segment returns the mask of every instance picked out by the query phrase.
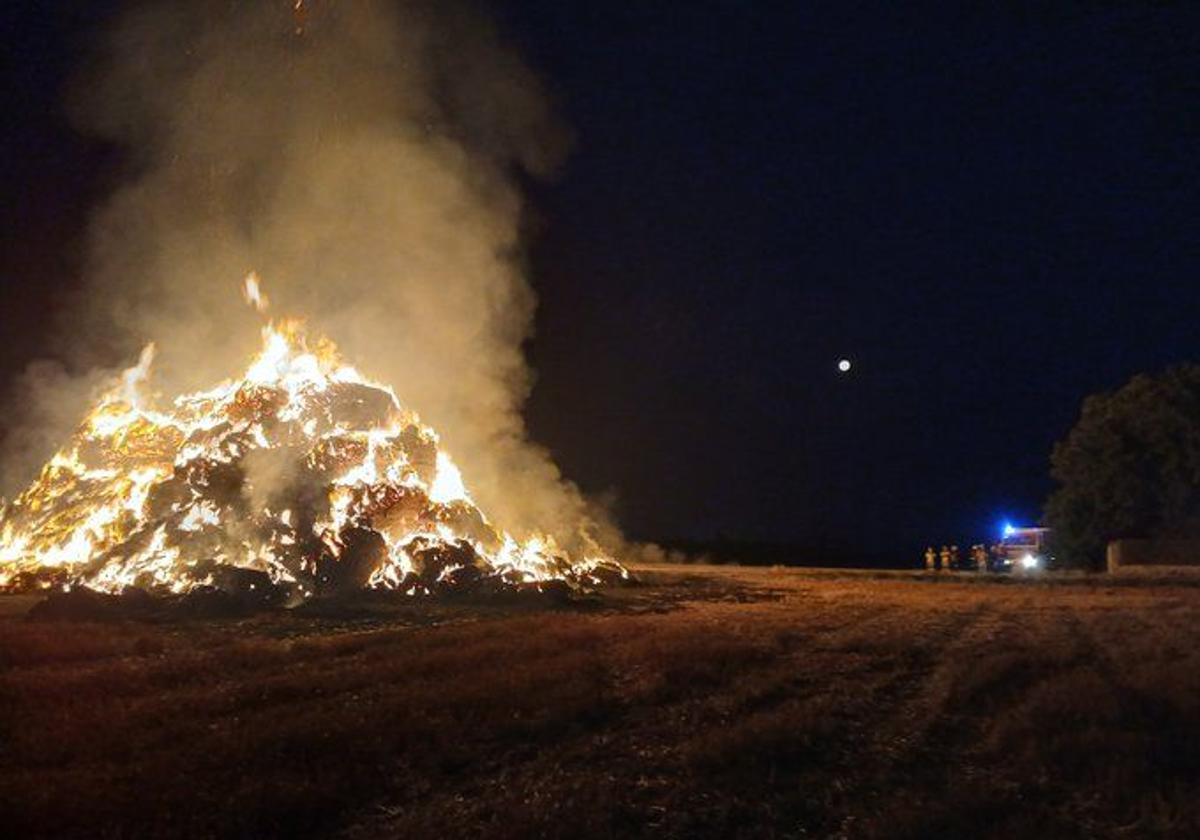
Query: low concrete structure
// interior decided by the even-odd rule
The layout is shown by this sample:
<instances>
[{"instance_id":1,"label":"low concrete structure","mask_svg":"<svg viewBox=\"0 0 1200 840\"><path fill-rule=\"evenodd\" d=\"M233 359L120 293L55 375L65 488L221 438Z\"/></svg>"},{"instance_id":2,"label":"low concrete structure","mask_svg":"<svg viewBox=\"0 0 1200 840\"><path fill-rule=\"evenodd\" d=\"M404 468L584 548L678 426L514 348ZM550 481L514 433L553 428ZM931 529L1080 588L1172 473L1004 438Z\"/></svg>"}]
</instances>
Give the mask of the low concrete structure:
<instances>
[{"instance_id":1,"label":"low concrete structure","mask_svg":"<svg viewBox=\"0 0 1200 840\"><path fill-rule=\"evenodd\" d=\"M1200 539L1124 539L1110 542L1107 547L1107 569L1110 573L1136 571L1189 571L1200 572Z\"/></svg>"}]
</instances>

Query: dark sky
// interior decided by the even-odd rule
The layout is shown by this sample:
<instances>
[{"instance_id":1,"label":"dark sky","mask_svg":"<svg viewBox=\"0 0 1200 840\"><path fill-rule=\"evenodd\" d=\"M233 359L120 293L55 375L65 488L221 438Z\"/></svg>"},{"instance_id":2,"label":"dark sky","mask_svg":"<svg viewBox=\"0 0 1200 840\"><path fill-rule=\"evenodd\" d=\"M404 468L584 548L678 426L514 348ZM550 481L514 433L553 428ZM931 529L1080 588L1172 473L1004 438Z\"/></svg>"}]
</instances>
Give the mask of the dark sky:
<instances>
[{"instance_id":1,"label":"dark sky","mask_svg":"<svg viewBox=\"0 0 1200 840\"><path fill-rule=\"evenodd\" d=\"M651 538L734 536L878 552L909 552L923 542L990 538L1000 518L1036 519L1049 486L1047 458L1089 392L1115 387L1134 373L1200 357L1200 4L1178 2L943 4L934 12L909 3L578 3L509 1L496 4L501 23L547 82L578 142L559 179L530 189L539 233L529 255L541 306L530 356L540 376L528 413L533 433L586 490L614 494L620 519L633 536ZM24 336L76 282L86 212L110 188L119 164L115 153L73 134L61 113L61 87L111 3L4 4L0 184L3 190L0 330ZM0 376L6 383L38 351L28 341L0 341ZM849 376L835 372L842 355L855 361Z\"/></svg>"}]
</instances>

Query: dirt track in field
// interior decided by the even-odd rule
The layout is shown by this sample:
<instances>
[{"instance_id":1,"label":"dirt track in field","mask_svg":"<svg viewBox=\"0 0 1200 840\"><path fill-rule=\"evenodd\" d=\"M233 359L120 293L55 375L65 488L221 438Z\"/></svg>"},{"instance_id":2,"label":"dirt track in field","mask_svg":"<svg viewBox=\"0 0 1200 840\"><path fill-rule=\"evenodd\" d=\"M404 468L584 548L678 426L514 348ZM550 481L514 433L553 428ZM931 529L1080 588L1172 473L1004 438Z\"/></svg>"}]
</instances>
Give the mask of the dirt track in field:
<instances>
[{"instance_id":1,"label":"dirt track in field","mask_svg":"<svg viewBox=\"0 0 1200 840\"><path fill-rule=\"evenodd\" d=\"M968 578L692 567L642 569L643 585L612 592L598 602L567 608L411 608L317 618L267 614L244 620L172 624L43 624L0 618L0 799L4 823L20 834L125 835L573 836L1120 837L1193 836L1200 824L1200 587L1110 584L1103 579L987 585Z\"/></svg>"}]
</instances>

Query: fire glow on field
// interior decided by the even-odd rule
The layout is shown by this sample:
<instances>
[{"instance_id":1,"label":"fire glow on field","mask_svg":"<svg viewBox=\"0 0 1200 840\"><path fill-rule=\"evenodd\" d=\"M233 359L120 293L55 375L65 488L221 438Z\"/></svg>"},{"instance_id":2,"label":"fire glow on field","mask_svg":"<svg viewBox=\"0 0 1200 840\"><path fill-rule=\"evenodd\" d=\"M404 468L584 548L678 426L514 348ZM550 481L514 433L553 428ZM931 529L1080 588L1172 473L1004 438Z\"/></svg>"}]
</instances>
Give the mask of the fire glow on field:
<instances>
[{"instance_id":1,"label":"fire glow on field","mask_svg":"<svg viewBox=\"0 0 1200 840\"><path fill-rule=\"evenodd\" d=\"M310 344L299 321L279 321L263 327L263 348L240 379L227 381L207 391L180 396L167 408L155 408L144 394L154 355L152 344L95 405L70 441L51 458L32 485L0 511L0 588L80 584L111 593L130 586L179 592L217 583L224 569L250 569L304 594L353 587L390 588L417 595L485 580L515 585L558 580L582 586L625 571L599 550L574 560L547 535L520 540L492 525L472 500L460 472L433 432L399 402L391 388L371 381L341 361L333 344L324 338ZM244 299L262 313L269 303L253 273L243 282Z\"/></svg>"}]
</instances>

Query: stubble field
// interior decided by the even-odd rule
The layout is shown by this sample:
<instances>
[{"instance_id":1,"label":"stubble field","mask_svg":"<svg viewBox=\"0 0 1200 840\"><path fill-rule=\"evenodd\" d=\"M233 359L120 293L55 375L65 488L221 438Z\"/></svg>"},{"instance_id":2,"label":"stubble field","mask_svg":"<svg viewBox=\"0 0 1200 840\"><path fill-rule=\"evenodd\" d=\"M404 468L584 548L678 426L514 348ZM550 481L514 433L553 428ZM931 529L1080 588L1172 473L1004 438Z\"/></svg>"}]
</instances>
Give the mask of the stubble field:
<instances>
[{"instance_id":1,"label":"stubble field","mask_svg":"<svg viewBox=\"0 0 1200 840\"><path fill-rule=\"evenodd\" d=\"M705 567L657 567L639 570L642 583L580 605L416 606L346 610L317 617L270 613L239 620L101 624L25 622L12 601L0 623L0 822L7 836L84 836L613 837L1103 837L1196 836L1200 823L1200 590L1192 585L1120 584L1102 578L1044 583L984 583L968 578Z\"/></svg>"}]
</instances>

